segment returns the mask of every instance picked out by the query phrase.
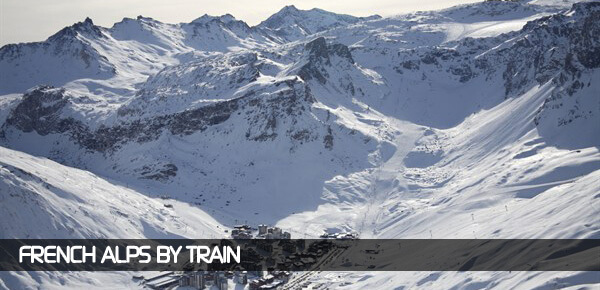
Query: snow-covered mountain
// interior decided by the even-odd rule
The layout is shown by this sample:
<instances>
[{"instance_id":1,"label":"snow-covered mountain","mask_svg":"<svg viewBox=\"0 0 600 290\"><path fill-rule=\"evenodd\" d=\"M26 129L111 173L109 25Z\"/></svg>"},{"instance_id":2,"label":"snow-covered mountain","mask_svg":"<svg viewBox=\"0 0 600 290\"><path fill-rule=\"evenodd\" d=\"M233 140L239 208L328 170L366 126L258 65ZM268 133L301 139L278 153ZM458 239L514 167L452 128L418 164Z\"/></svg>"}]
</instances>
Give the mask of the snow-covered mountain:
<instances>
[{"instance_id":1,"label":"snow-covered mountain","mask_svg":"<svg viewBox=\"0 0 600 290\"><path fill-rule=\"evenodd\" d=\"M267 28L273 30L275 34L287 40L298 40L313 34L334 28L346 26L360 22L382 18L378 15L374 15L367 17L356 17L348 15L334 13L316 8L309 10L301 10L292 5L290 5L283 8L258 25L258 27Z\"/></svg>"},{"instance_id":2,"label":"snow-covered mountain","mask_svg":"<svg viewBox=\"0 0 600 290\"><path fill-rule=\"evenodd\" d=\"M11 44L0 48L0 173L0 218L11 223L1 225L0 237L83 237L140 238L225 236L224 230L239 222L277 224L298 237L316 237L324 231L355 231L363 238L599 238L600 114L600 2L568 2L547 0L523 2L492 1L382 18L377 16L361 18L315 9L304 11L289 5L253 28L229 15L200 17L190 23L168 24L149 18L125 19L110 28L96 26L88 19L60 31L42 43ZM334 288L464 288L475 287L522 288L583 287L600 281L590 273L417 273L311 273L309 280ZM72 274L59 286L53 273L1 273L0 287L72 287L129 284L122 274Z\"/></svg>"}]
</instances>

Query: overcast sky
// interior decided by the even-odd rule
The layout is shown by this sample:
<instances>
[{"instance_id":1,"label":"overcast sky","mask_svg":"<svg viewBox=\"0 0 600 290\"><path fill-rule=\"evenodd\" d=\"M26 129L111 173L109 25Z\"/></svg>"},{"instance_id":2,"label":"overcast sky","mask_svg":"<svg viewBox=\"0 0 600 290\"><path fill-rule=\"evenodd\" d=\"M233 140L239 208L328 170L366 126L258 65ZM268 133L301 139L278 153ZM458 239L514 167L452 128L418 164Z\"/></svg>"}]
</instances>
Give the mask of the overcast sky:
<instances>
[{"instance_id":1,"label":"overcast sky","mask_svg":"<svg viewBox=\"0 0 600 290\"><path fill-rule=\"evenodd\" d=\"M462 3L479 2L475 0L394 0L372 1L361 0L327 1L306 0L302 1L258 0L232 0L226 1L184 0L0 0L0 45L19 42L41 41L64 27L89 17L98 25L110 27L124 17L134 18L139 15L148 16L163 22L173 23L188 22L204 14L217 15L229 13L251 25L257 24L286 5L292 4L301 9L319 8L334 12L360 16L365 16L376 14L387 16L420 10L429 10L443 8Z\"/></svg>"}]
</instances>

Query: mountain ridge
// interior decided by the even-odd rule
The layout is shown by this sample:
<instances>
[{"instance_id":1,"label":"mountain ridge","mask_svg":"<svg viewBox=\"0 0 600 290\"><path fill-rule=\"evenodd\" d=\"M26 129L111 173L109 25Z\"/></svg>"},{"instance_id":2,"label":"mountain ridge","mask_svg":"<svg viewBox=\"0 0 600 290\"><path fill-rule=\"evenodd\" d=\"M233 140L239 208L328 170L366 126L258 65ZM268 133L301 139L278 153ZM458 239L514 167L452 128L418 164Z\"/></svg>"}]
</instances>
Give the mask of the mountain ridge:
<instances>
[{"instance_id":1,"label":"mountain ridge","mask_svg":"<svg viewBox=\"0 0 600 290\"><path fill-rule=\"evenodd\" d=\"M225 236L235 223L274 224L291 232L294 237L317 237L323 232L356 232L360 238L598 238L600 231L596 205L600 167L600 63L599 58L600 2L574 3L571 7L541 6L535 1L512 3L495 1L457 6L449 9L373 19L341 18L323 30L291 20L250 27L229 16L203 16L189 23L167 24L148 18L126 19L109 28L97 27L88 19L65 30L60 35L75 42L64 56L20 45L19 66L1 56L12 54L15 48L0 48L0 146L0 187L12 194L0 196L0 219L23 221L0 230L6 237L36 236L26 228L31 221L57 228L56 236L140 238ZM329 273L311 274L311 281L335 288L346 280L351 288L439 288L448 286L517 288L554 287L548 281L562 280L565 287L584 287L597 283L584 272L520 273L335 273L343 278L332 278ZM0 281L14 287L32 287L52 284L55 277L47 273L0 273ZM97 277L106 284L88 281L91 274L68 274L64 284L74 288L83 284L99 287L132 280L107 273ZM81 47L97 54L109 72L93 75L77 53ZM313 13L320 17L332 16L320 10L304 10L288 7L277 13ZM62 69L68 73L61 79L42 78L49 71L58 76ZM68 60L78 65L59 67L54 64ZM110 232L115 225L123 224L123 231ZM37 69L47 69L40 75L31 74ZM28 75L27 82L11 83ZM30 222L23 213L34 212ZM36 235L51 235L41 230Z\"/></svg>"}]
</instances>

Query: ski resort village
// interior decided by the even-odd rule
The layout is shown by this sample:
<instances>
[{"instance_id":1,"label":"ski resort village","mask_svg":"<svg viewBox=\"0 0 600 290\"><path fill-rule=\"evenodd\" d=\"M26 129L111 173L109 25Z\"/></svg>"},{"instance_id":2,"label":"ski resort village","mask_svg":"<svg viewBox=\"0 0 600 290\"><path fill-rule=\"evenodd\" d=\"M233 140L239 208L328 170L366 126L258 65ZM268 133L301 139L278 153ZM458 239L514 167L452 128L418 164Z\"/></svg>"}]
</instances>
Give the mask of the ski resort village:
<instances>
[{"instance_id":1,"label":"ski resort village","mask_svg":"<svg viewBox=\"0 0 600 290\"><path fill-rule=\"evenodd\" d=\"M291 234L278 228L261 224L254 228L248 225L235 225L231 231L231 239L252 239L249 243L253 246L251 251L259 251L269 256L276 251L287 254L283 265L279 265L271 258L266 259L273 269L268 271L213 271L192 271L178 272L168 271L150 275L142 273L134 275L133 279L141 286L153 289L217 289L221 290L245 288L254 289L294 289L301 285L302 287L315 286L303 276L307 272L295 272L274 270L279 267L304 269L308 266L335 258L339 252L328 252L333 250L327 243L307 246L305 240L291 240ZM352 233L323 233L320 238L327 239L353 239L357 236ZM300 255L296 253L305 249Z\"/></svg>"}]
</instances>

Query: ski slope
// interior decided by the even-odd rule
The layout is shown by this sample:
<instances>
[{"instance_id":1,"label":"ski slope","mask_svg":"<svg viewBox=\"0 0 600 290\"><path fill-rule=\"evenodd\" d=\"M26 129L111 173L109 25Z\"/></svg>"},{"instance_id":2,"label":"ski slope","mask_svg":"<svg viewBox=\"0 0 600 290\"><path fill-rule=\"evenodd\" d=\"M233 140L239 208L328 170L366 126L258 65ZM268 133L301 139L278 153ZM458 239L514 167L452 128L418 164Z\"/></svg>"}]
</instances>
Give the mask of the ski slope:
<instances>
[{"instance_id":1,"label":"ski slope","mask_svg":"<svg viewBox=\"0 0 600 290\"><path fill-rule=\"evenodd\" d=\"M522 2L485 2L381 18L377 16L362 18L315 9L304 11L290 5L253 28L229 15L200 17L190 23L166 24L151 18L124 19L110 28L98 27L89 19L64 29L44 42L3 46L0 50L0 218L1 238L224 238L226 230L239 223L276 225L292 233L293 238L316 238L324 232L355 232L362 238L424 239L429 238L600 238L600 80L598 3L547 0ZM313 289L441 289L592 289L600 283L598 274L582 272L466 272L339 273L313 272L295 278ZM4 272L0 274L0 288L97 288L143 288L131 279L133 273L88 273Z\"/></svg>"}]
</instances>

